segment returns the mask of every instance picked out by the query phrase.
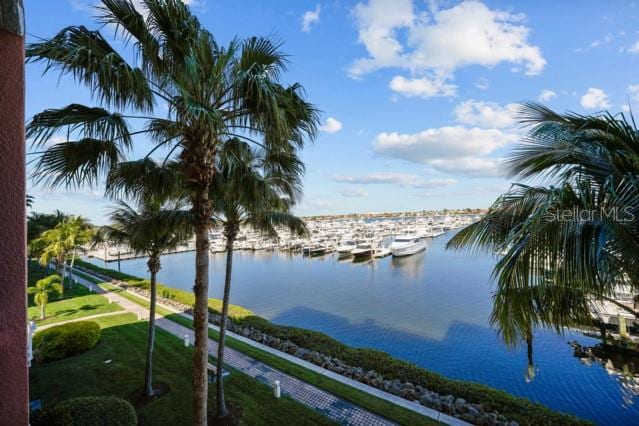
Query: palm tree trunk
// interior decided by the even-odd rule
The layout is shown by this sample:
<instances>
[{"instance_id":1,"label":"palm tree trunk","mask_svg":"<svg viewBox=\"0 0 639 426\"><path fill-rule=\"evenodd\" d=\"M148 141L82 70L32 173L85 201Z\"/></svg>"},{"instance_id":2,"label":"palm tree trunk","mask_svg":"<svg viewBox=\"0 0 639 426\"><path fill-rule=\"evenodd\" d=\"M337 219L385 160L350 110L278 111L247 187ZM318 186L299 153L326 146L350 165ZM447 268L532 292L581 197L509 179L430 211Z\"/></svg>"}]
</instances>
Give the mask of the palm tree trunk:
<instances>
[{"instance_id":1,"label":"palm tree trunk","mask_svg":"<svg viewBox=\"0 0 639 426\"><path fill-rule=\"evenodd\" d=\"M41 307L40 311L41 317L40 315L41 319L45 319L45 306L46 306L43 302L40 307Z\"/></svg>"},{"instance_id":2,"label":"palm tree trunk","mask_svg":"<svg viewBox=\"0 0 639 426\"><path fill-rule=\"evenodd\" d=\"M193 426L207 426L208 378L208 317L209 257L209 238L208 233L212 210L208 195L208 184L205 188L197 188L193 205L196 240L194 296L195 294L194 318L195 340L193 362Z\"/></svg>"},{"instance_id":3,"label":"palm tree trunk","mask_svg":"<svg viewBox=\"0 0 639 426\"><path fill-rule=\"evenodd\" d=\"M156 291L156 277L160 267L160 261L158 256L151 256L148 263L150 274L150 303L148 328L147 349L145 375L145 393L147 397L152 397L154 394L152 383L152 367L154 346L155 334Z\"/></svg>"},{"instance_id":4,"label":"palm tree trunk","mask_svg":"<svg viewBox=\"0 0 639 426\"><path fill-rule=\"evenodd\" d=\"M231 285L232 269L234 238L227 238L226 267L222 309L220 323L217 358L216 372L217 412L217 417L222 418L228 416L228 411L225 402L224 393L223 376L225 341Z\"/></svg>"},{"instance_id":5,"label":"palm tree trunk","mask_svg":"<svg viewBox=\"0 0 639 426\"><path fill-rule=\"evenodd\" d=\"M73 276L74 264L76 256L76 247L73 248L72 256L72 260L70 266L70 273L69 271L70 276Z\"/></svg>"}]
</instances>

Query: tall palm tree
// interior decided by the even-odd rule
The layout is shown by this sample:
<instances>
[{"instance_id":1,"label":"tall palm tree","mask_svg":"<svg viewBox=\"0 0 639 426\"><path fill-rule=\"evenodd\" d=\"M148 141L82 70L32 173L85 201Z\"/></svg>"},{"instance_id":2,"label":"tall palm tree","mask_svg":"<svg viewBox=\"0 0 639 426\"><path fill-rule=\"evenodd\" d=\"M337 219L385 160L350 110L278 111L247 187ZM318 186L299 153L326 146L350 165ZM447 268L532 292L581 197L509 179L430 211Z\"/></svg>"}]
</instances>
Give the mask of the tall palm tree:
<instances>
[{"instance_id":1,"label":"tall palm tree","mask_svg":"<svg viewBox=\"0 0 639 426\"><path fill-rule=\"evenodd\" d=\"M281 226L302 235L307 231L304 222L287 211L300 191L301 183L300 179L305 167L294 154L270 155L262 150L254 150L245 142L235 139L226 143L218 158L218 165L210 194L215 206L214 222L222 227L226 242L226 264L216 370L216 384L217 418L225 418L228 414L224 396L223 375L225 343L231 287L234 244L241 226L249 226L272 237L277 237L276 227Z\"/></svg>"},{"instance_id":2,"label":"tall palm tree","mask_svg":"<svg viewBox=\"0 0 639 426\"><path fill-rule=\"evenodd\" d=\"M110 214L111 225L103 227L103 232L108 240L118 244L127 244L135 253L148 256L147 264L150 275L150 301L145 376L144 391L147 398L155 395L152 383L152 366L155 337L155 321L157 286L156 278L161 266L161 256L164 252L174 249L180 244L188 240L192 233L190 212L180 209L180 204L171 204L167 205L156 199L148 198L141 202L137 210L121 200Z\"/></svg>"},{"instance_id":3,"label":"tall palm tree","mask_svg":"<svg viewBox=\"0 0 639 426\"><path fill-rule=\"evenodd\" d=\"M92 225L84 218L80 216L72 216L63 224L67 229L66 231L67 243L70 248L71 254L71 260L69 274L71 276L73 275L75 260L78 254L78 250L82 250L83 246L90 242L93 238L95 231Z\"/></svg>"},{"instance_id":4,"label":"tall palm tree","mask_svg":"<svg viewBox=\"0 0 639 426\"><path fill-rule=\"evenodd\" d=\"M129 64L101 33L82 26L66 27L52 38L28 45L26 53L28 61L45 63L45 71L56 70L63 75L69 74L90 89L100 106L72 105L37 113L28 123L27 134L41 148L55 133L68 134L68 140L47 148L36 163L34 178L36 182L52 186L93 184L111 168L121 162L142 134L156 145L148 156L165 149L167 158L179 159L183 181L189 190L195 227L196 245L194 290L196 301L194 309L195 340L193 384L193 423L199 425L206 424L207 393L208 285L208 233L213 206L209 197L209 189L215 173L215 158L219 146L232 137L236 137L274 152L298 149L316 134L318 119L317 110L303 98L300 84L283 85L279 80L287 62L278 45L266 38L254 37L244 40L234 40L227 46L220 46L181 0L142 0L143 15L130 0L103 0L97 10L99 23L116 29L116 37L135 52L137 66ZM158 104L169 108L155 108Z\"/></svg>"},{"instance_id":5,"label":"tall palm tree","mask_svg":"<svg viewBox=\"0 0 639 426\"><path fill-rule=\"evenodd\" d=\"M39 264L47 268L47 271L52 260L55 264L55 271L61 276L62 282L62 288L64 292L64 281L66 277L66 258L70 250L69 241L67 238L67 229L63 221L53 228L42 233L40 237L32 242L32 247L38 247L40 255Z\"/></svg>"},{"instance_id":6,"label":"tall palm tree","mask_svg":"<svg viewBox=\"0 0 639 426\"><path fill-rule=\"evenodd\" d=\"M530 127L528 134L507 160L510 176L530 180L538 185L516 184L496 201L482 219L459 232L448 244L449 248L479 250L503 253L493 271L497 284L491 321L498 326L507 343L526 341L532 358L532 330L536 327L545 327L561 332L563 327L590 322L588 299L614 301L613 295L618 285L625 284L639 292L639 132L631 116L604 114L584 116L573 113L561 115L541 105L529 103L521 106L520 121ZM619 304L621 308L638 315L631 307Z\"/></svg>"},{"instance_id":7,"label":"tall palm tree","mask_svg":"<svg viewBox=\"0 0 639 426\"><path fill-rule=\"evenodd\" d=\"M36 305L40 307L40 318L43 319L46 317L46 306L48 302L50 293L54 293L62 295L63 291L60 275L53 274L37 281L34 287L28 287L28 293L34 295L34 301Z\"/></svg>"},{"instance_id":8,"label":"tall palm tree","mask_svg":"<svg viewBox=\"0 0 639 426\"><path fill-rule=\"evenodd\" d=\"M40 263L47 266L53 258L56 263L56 270L61 274L63 285L67 276L67 256L72 253L71 268L72 273L78 249L83 245L89 242L94 231L88 221L80 216L71 216L63 219L53 228L43 232L39 238L31 242L31 247L40 252Z\"/></svg>"}]
</instances>

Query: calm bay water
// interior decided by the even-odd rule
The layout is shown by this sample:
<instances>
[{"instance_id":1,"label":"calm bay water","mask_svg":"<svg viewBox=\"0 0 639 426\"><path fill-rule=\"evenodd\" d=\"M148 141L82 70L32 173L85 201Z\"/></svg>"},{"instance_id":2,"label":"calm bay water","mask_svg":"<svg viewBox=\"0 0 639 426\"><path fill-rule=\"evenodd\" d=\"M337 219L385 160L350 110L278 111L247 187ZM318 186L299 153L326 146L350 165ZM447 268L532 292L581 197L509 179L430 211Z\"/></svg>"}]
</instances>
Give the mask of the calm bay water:
<instances>
[{"instance_id":1,"label":"calm bay water","mask_svg":"<svg viewBox=\"0 0 639 426\"><path fill-rule=\"evenodd\" d=\"M575 340L583 345L593 346L598 340L573 332L561 337L549 332L538 332L535 337L536 378L528 383L524 376L527 367L525 348L508 349L488 323L492 303L490 275L495 260L489 256L474 256L444 250L444 245L453 234L449 233L431 241L427 252L405 258L384 258L365 265L339 261L332 255L312 259L276 252L235 252L232 303L241 305L278 324L291 325L321 331L352 346L376 348L449 377L483 383L544 404L551 408L580 416L604 425L639 424L639 397L627 394L616 376L610 375L600 364L584 365L574 355L568 341ZM194 279L194 252L163 256L159 281L174 287L190 290ZM221 297L224 266L224 254L211 255L210 297ZM145 258L121 262L122 272L147 277ZM103 266L102 262L92 259L94 263ZM116 262L108 266L117 269Z\"/></svg>"}]
</instances>

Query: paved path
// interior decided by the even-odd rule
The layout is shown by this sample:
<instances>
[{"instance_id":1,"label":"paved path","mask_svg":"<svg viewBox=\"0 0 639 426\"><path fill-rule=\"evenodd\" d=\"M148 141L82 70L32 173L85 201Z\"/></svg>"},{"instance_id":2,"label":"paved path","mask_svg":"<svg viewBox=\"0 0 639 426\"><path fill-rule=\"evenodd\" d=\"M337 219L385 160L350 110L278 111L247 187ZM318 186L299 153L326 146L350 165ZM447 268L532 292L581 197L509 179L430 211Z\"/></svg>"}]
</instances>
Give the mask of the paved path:
<instances>
[{"instance_id":1,"label":"paved path","mask_svg":"<svg viewBox=\"0 0 639 426\"><path fill-rule=\"evenodd\" d=\"M361 425L370 426L395 425L391 421L321 389L255 360L237 351L227 347L225 351L225 358L226 364L241 371L246 374L263 382L272 385L276 380L280 381L282 393L320 412L330 419L346 425ZM191 329L158 315L156 325L181 339L188 334L190 342L194 342L194 333ZM128 312L148 314L147 309L115 293L109 293L111 300L119 304ZM76 276L77 283L93 288L98 292L106 293L106 291L81 277ZM217 350L217 341L209 339L208 346L209 354L215 357Z\"/></svg>"},{"instance_id":2,"label":"paved path","mask_svg":"<svg viewBox=\"0 0 639 426\"><path fill-rule=\"evenodd\" d=\"M79 317L63 321L41 325L36 324L36 330L39 331L52 327L68 323L80 321L90 320L98 318L126 313L126 311L121 310L117 311L105 313L92 315L89 316Z\"/></svg>"}]
</instances>

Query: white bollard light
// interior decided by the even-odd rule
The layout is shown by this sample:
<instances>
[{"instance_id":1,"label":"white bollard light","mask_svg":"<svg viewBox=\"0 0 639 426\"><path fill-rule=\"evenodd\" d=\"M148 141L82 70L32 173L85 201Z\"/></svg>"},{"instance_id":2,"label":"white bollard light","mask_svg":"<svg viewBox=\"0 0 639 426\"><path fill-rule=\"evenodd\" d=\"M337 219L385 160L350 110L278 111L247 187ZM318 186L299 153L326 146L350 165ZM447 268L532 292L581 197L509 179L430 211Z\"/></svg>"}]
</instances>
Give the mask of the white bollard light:
<instances>
[{"instance_id":1,"label":"white bollard light","mask_svg":"<svg viewBox=\"0 0 639 426\"><path fill-rule=\"evenodd\" d=\"M139 310L137 313L137 319L140 320L142 319L142 314Z\"/></svg>"},{"instance_id":2,"label":"white bollard light","mask_svg":"<svg viewBox=\"0 0 639 426\"><path fill-rule=\"evenodd\" d=\"M274 395L278 400L281 396L281 387L280 382L279 380L275 380L273 388L274 388Z\"/></svg>"},{"instance_id":3,"label":"white bollard light","mask_svg":"<svg viewBox=\"0 0 639 426\"><path fill-rule=\"evenodd\" d=\"M189 347L190 343L189 340L189 336L190 335L186 334L184 336L184 345L185 347Z\"/></svg>"}]
</instances>

